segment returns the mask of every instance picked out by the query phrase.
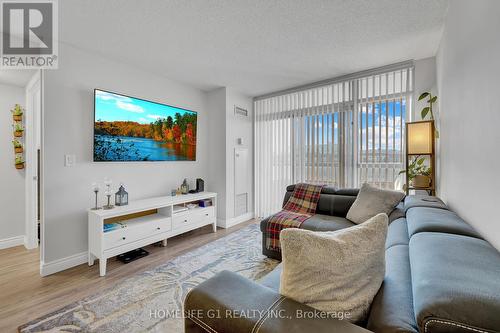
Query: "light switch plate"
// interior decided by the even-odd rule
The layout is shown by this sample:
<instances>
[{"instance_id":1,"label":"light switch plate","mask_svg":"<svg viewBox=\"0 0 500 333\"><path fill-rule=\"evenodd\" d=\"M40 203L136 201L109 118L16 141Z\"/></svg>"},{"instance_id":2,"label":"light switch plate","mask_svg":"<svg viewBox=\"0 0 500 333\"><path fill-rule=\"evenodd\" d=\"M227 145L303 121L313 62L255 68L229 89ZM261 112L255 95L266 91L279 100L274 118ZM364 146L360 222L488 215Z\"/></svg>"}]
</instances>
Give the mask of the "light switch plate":
<instances>
[{"instance_id":1,"label":"light switch plate","mask_svg":"<svg viewBox=\"0 0 500 333\"><path fill-rule=\"evenodd\" d=\"M66 154L65 157L65 167L73 167L75 165L76 161L76 156L73 154Z\"/></svg>"}]
</instances>

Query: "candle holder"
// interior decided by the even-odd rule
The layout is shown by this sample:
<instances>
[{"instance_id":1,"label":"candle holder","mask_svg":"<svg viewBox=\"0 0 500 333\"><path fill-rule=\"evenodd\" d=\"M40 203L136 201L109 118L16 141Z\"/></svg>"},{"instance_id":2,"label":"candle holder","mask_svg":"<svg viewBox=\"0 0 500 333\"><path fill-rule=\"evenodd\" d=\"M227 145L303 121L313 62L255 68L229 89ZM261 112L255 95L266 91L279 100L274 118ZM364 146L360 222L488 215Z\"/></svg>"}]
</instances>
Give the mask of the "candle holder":
<instances>
[{"instance_id":1,"label":"candle holder","mask_svg":"<svg viewBox=\"0 0 500 333\"><path fill-rule=\"evenodd\" d=\"M107 210L115 208L113 207L115 206L111 204L110 200L112 193L111 188L112 182L113 181L105 177L104 183L106 187L105 195L107 196L107 205L103 206L103 209Z\"/></svg>"},{"instance_id":2,"label":"candle holder","mask_svg":"<svg viewBox=\"0 0 500 333\"><path fill-rule=\"evenodd\" d=\"M92 185L93 191L95 194L95 207L90 210L99 210L103 208L99 207L98 206L98 194L100 190L99 185L97 183L93 183Z\"/></svg>"}]
</instances>

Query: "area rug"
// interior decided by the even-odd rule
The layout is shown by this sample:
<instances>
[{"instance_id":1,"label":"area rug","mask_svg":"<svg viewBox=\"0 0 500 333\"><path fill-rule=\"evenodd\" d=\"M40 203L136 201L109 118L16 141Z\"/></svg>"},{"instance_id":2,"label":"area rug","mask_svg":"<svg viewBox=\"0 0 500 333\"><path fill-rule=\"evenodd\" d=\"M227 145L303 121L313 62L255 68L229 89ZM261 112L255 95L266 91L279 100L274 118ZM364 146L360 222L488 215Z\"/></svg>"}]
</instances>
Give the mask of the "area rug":
<instances>
[{"instance_id":1,"label":"area rug","mask_svg":"<svg viewBox=\"0 0 500 333\"><path fill-rule=\"evenodd\" d=\"M19 327L19 332L169 332L184 332L184 322L182 316L182 303L189 290L223 270L229 270L251 279L257 280L272 270L279 262L262 256L261 234L257 224L253 224L178 257L152 270L135 275L105 291L78 301L59 310L32 321Z\"/></svg>"}]
</instances>

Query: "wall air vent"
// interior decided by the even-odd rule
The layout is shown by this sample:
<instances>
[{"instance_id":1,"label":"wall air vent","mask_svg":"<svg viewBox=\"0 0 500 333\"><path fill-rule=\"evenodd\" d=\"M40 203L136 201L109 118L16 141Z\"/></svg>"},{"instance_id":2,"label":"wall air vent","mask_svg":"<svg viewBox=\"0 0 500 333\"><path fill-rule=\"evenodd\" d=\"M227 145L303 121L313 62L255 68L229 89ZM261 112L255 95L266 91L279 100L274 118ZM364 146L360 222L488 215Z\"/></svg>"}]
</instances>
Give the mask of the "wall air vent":
<instances>
[{"instance_id":1,"label":"wall air vent","mask_svg":"<svg viewBox=\"0 0 500 333\"><path fill-rule=\"evenodd\" d=\"M246 117L248 116L248 112L247 110L242 108L235 105L234 107L234 111L236 115L244 116Z\"/></svg>"}]
</instances>

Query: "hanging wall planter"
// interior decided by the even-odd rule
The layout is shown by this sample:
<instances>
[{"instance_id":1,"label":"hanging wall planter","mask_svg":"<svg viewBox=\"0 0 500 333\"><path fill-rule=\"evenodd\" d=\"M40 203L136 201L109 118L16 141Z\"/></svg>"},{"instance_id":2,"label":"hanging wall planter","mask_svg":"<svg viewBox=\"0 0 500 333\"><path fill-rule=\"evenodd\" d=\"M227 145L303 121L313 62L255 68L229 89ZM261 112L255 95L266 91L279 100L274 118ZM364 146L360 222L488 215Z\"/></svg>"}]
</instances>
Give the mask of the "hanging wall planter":
<instances>
[{"instance_id":1,"label":"hanging wall planter","mask_svg":"<svg viewBox=\"0 0 500 333\"><path fill-rule=\"evenodd\" d=\"M15 161L15 165L16 169L24 169L25 164L24 160L22 156L16 156Z\"/></svg>"},{"instance_id":2,"label":"hanging wall planter","mask_svg":"<svg viewBox=\"0 0 500 333\"><path fill-rule=\"evenodd\" d=\"M24 112L24 111L19 104L16 104L14 108L11 111L13 115L13 120L16 121L22 121L22 116Z\"/></svg>"},{"instance_id":3,"label":"hanging wall planter","mask_svg":"<svg viewBox=\"0 0 500 333\"><path fill-rule=\"evenodd\" d=\"M23 136L24 128L22 124L21 123L17 123L13 126L14 128L14 137L21 137Z\"/></svg>"},{"instance_id":4,"label":"hanging wall planter","mask_svg":"<svg viewBox=\"0 0 500 333\"><path fill-rule=\"evenodd\" d=\"M24 149L23 151L23 146L21 142L18 140L16 139L12 141L14 147L15 153L23 153Z\"/></svg>"}]
</instances>

